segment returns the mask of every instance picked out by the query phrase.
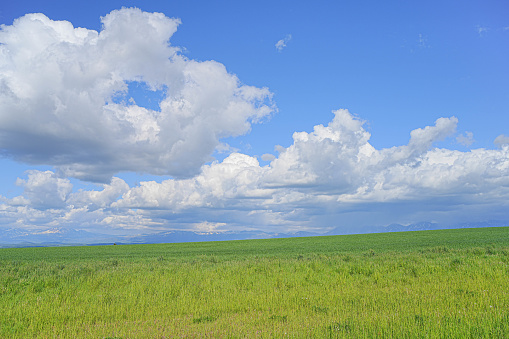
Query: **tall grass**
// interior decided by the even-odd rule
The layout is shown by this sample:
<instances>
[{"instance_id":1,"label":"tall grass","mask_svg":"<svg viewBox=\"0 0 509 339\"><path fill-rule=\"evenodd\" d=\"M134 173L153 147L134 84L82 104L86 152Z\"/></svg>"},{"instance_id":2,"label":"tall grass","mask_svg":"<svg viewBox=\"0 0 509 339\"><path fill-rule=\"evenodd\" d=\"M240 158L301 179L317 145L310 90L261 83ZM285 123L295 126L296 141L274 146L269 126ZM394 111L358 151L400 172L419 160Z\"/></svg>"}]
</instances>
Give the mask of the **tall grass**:
<instances>
[{"instance_id":1,"label":"tall grass","mask_svg":"<svg viewBox=\"0 0 509 339\"><path fill-rule=\"evenodd\" d=\"M366 235L183 244L84 247L0 249L0 337L13 338L40 337L120 337L124 338L169 337L302 337L378 337L421 338L509 337L509 228L491 228Z\"/></svg>"}]
</instances>

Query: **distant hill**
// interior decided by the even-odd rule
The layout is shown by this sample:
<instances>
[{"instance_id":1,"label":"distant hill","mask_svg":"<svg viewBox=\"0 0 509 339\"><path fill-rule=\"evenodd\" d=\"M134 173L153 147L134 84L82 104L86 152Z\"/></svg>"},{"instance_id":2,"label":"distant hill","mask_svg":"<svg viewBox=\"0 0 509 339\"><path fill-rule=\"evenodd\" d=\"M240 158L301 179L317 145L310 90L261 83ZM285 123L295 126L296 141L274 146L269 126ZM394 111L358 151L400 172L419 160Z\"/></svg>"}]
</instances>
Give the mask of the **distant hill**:
<instances>
[{"instance_id":1,"label":"distant hill","mask_svg":"<svg viewBox=\"0 0 509 339\"><path fill-rule=\"evenodd\" d=\"M406 226L399 224L391 224L387 226L377 226L353 227L338 227L328 232L327 235L340 235L351 234L374 233L397 232L411 231L415 231L432 230L441 229L445 228L436 223L430 222L418 222L420 223L411 224ZM460 228L458 227L450 227L453 228Z\"/></svg>"},{"instance_id":2,"label":"distant hill","mask_svg":"<svg viewBox=\"0 0 509 339\"><path fill-rule=\"evenodd\" d=\"M408 225L395 224L391 224L387 226L374 226L356 227L354 226L350 227L346 226L338 227L326 233L326 235L341 235L352 234L375 233L396 232L417 231L447 229L470 228L494 227L509 226L509 221L485 221L483 222L478 222L462 223L454 225L445 226L432 222L421 222Z\"/></svg>"},{"instance_id":3,"label":"distant hill","mask_svg":"<svg viewBox=\"0 0 509 339\"><path fill-rule=\"evenodd\" d=\"M10 229L0 230L0 247L24 247L47 246L93 245L120 244L143 244L218 241L258 239L301 237L373 233L416 231L445 229L490 227L509 226L509 221L485 221L464 223L446 227L432 222L421 222L408 225L394 224L383 226L367 226L363 227L353 226L344 226L338 227L324 234L307 232L287 233L276 233L257 231L223 232L164 231L159 233L130 236L116 236L108 235L70 228L55 228L44 230L28 230Z\"/></svg>"},{"instance_id":4,"label":"distant hill","mask_svg":"<svg viewBox=\"0 0 509 339\"><path fill-rule=\"evenodd\" d=\"M113 238L113 237L107 235L69 228L53 228L42 231L40 230L26 230L12 229L0 230L0 247L19 247L44 246L80 245L98 243L98 242L111 243L117 241L118 237Z\"/></svg>"}]
</instances>

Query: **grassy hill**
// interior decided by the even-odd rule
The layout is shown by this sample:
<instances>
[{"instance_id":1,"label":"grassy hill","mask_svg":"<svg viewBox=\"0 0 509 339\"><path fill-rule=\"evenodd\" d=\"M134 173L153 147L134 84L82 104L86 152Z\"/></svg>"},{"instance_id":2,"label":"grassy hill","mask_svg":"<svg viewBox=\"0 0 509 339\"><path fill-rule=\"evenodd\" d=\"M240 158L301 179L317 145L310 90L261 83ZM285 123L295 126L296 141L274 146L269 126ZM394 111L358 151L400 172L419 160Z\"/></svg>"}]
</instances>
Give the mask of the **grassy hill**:
<instances>
[{"instance_id":1,"label":"grassy hill","mask_svg":"<svg viewBox=\"0 0 509 339\"><path fill-rule=\"evenodd\" d=\"M161 337L356 337L509 337L509 227L279 239L173 244L0 249L0 337L117 337L128 338Z\"/></svg>"}]
</instances>

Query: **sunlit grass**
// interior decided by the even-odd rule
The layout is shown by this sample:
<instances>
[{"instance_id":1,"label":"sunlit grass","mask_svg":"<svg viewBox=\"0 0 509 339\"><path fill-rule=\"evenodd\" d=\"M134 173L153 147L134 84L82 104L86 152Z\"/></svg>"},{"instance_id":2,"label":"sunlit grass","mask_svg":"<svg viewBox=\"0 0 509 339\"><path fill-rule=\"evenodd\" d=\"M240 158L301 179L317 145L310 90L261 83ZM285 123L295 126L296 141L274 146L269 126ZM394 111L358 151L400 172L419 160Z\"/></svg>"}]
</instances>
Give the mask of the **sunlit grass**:
<instances>
[{"instance_id":1,"label":"sunlit grass","mask_svg":"<svg viewBox=\"0 0 509 339\"><path fill-rule=\"evenodd\" d=\"M184 244L53 248L0 249L0 337L115 337L130 338L163 337L364 337L432 338L439 337L509 337L509 228L490 228L484 229L416 232L368 235Z\"/></svg>"}]
</instances>

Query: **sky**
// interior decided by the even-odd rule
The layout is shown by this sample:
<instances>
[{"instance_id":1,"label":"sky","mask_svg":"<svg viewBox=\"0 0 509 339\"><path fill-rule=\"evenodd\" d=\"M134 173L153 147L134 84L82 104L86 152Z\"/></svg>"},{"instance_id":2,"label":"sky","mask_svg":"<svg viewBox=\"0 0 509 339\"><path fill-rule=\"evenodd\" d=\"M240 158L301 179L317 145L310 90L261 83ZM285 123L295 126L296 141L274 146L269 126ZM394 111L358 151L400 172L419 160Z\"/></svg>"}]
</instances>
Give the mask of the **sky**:
<instances>
[{"instance_id":1,"label":"sky","mask_svg":"<svg viewBox=\"0 0 509 339\"><path fill-rule=\"evenodd\" d=\"M0 229L32 229L71 228L111 234L145 234L169 230L294 232L303 231L323 233L333 229L413 223L427 221L444 225L509 219L509 4L503 0L465 1L93 1L81 2L17 0L0 7Z\"/></svg>"}]
</instances>

